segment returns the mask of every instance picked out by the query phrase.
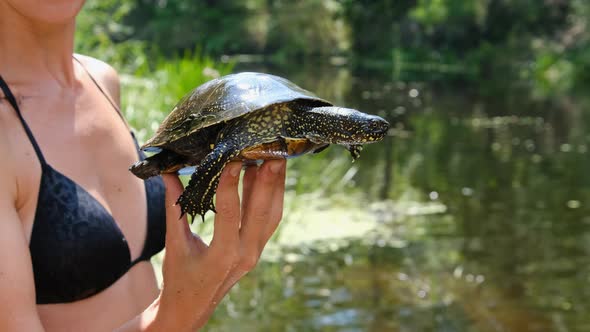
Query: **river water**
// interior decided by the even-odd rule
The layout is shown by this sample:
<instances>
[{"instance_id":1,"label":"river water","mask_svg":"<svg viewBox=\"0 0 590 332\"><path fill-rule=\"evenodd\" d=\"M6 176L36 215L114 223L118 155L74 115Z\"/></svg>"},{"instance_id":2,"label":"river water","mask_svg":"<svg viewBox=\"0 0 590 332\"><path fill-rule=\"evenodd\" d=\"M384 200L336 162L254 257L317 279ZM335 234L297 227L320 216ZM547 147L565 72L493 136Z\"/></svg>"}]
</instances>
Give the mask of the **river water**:
<instances>
[{"instance_id":1,"label":"river water","mask_svg":"<svg viewBox=\"0 0 590 332\"><path fill-rule=\"evenodd\" d=\"M205 331L590 331L590 150L590 98L578 95L553 95L521 84L463 83L440 80L433 82L398 80L388 73L352 73L346 68L313 64L291 67L265 67L254 64L240 64L238 70L262 70L283 76L337 104L384 116L393 125L386 140L366 147L354 164L346 150L335 146L317 155L290 160L284 219L273 242L269 244L256 270L238 284L215 314Z\"/></svg>"}]
</instances>

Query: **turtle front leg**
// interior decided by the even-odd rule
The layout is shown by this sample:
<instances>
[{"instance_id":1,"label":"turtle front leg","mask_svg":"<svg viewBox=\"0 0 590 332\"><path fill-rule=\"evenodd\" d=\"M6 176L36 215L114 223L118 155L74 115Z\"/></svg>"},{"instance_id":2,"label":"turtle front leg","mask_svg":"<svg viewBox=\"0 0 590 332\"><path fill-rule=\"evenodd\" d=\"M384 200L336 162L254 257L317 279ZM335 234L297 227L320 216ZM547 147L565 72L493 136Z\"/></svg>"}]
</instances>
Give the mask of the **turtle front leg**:
<instances>
[{"instance_id":1,"label":"turtle front leg","mask_svg":"<svg viewBox=\"0 0 590 332\"><path fill-rule=\"evenodd\" d=\"M213 198L216 192L221 173L225 165L240 152L236 150L232 151L230 147L221 143L210 153L206 157L197 167L184 191L177 201L181 208L182 214L189 213L191 216L200 215L204 221L205 212L211 210L215 213L215 208L213 202Z\"/></svg>"}]
</instances>

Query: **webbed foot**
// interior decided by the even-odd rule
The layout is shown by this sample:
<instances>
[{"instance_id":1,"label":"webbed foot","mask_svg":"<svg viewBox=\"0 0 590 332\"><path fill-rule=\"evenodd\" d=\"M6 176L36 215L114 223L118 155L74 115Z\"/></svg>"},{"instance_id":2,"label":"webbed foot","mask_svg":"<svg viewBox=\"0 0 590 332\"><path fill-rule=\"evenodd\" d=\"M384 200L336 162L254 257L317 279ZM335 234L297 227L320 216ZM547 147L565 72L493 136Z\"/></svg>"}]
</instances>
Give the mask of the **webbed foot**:
<instances>
[{"instance_id":1,"label":"webbed foot","mask_svg":"<svg viewBox=\"0 0 590 332\"><path fill-rule=\"evenodd\" d=\"M200 215L203 221L206 213L210 210L216 213L213 200L219 180L219 175L213 177L207 176L206 172L199 172L199 168L194 172L188 185L175 203L180 205L182 214L188 214L192 216L194 221L195 215Z\"/></svg>"},{"instance_id":2,"label":"webbed foot","mask_svg":"<svg viewBox=\"0 0 590 332\"><path fill-rule=\"evenodd\" d=\"M213 201L223 168L232 158L238 155L239 151L228 152L229 147L221 143L217 148L207 155L207 156L197 167L184 191L178 199L176 203L180 205L182 214L189 214L194 218L195 215L200 215L204 222L204 217L207 211L211 210L215 213L215 207Z\"/></svg>"}]
</instances>

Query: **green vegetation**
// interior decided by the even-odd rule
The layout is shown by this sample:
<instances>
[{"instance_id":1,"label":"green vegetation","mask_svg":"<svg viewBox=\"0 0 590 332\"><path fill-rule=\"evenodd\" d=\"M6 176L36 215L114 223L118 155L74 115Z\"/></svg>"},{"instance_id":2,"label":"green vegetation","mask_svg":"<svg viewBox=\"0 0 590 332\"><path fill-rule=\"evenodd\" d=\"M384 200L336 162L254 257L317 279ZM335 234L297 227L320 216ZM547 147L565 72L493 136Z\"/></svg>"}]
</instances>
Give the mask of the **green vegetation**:
<instances>
[{"instance_id":1,"label":"green vegetation","mask_svg":"<svg viewBox=\"0 0 590 332\"><path fill-rule=\"evenodd\" d=\"M114 66L120 73L122 85L122 111L132 127L136 130L136 136L140 142L145 141L157 128L159 124L180 98L197 86L211 79L231 73L234 63L222 63L205 54L198 48L166 57L162 53L159 48L144 41L134 40L123 42L116 42L118 37L130 29L119 22L128 16L132 7L131 2L105 1L88 1L78 20L78 28L76 38L76 52L94 56Z\"/></svg>"},{"instance_id":2,"label":"green vegetation","mask_svg":"<svg viewBox=\"0 0 590 332\"><path fill-rule=\"evenodd\" d=\"M316 57L338 56L337 63L348 63L357 69L372 68L382 73L393 73L401 79L449 80L474 82L482 79L533 82L543 93L567 91L590 81L590 39L585 32L590 15L590 3L584 0L553 1L463 0L379 0L307 0L294 2L281 0L165 1L145 0L105 1L89 0L79 22L78 50L82 52L97 52L107 61L133 69L150 60L149 54L175 55L199 47L204 54L216 57L223 55L256 54L278 63L309 60ZM146 53L146 44L151 52Z\"/></svg>"}]
</instances>

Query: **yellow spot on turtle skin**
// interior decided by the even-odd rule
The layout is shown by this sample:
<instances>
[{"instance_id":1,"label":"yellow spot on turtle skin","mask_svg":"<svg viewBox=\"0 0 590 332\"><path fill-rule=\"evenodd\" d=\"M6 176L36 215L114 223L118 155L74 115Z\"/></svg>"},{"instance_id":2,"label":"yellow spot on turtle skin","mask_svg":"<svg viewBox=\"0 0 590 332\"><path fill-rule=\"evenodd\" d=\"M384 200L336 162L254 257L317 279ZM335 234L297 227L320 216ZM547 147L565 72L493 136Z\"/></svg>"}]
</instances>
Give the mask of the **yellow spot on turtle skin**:
<instances>
[{"instance_id":1,"label":"yellow spot on turtle skin","mask_svg":"<svg viewBox=\"0 0 590 332\"><path fill-rule=\"evenodd\" d=\"M210 144L210 149L213 150L214 148L214 144Z\"/></svg>"}]
</instances>

